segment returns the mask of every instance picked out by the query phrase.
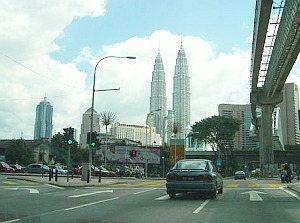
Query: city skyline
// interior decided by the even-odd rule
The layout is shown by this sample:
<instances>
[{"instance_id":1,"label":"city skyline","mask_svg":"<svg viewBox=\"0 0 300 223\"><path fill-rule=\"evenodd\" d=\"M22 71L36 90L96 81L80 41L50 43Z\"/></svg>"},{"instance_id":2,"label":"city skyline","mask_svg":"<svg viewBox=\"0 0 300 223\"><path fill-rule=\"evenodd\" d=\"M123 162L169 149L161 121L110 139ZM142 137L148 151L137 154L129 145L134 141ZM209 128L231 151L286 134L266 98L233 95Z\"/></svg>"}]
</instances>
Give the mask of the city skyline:
<instances>
[{"instance_id":1,"label":"city skyline","mask_svg":"<svg viewBox=\"0 0 300 223\"><path fill-rule=\"evenodd\" d=\"M111 0L100 0L74 1L70 0L45 2L18 1L0 1L0 10L1 25L0 34L0 80L2 84L0 91L0 139L22 138L27 139L34 139L33 127L35 120L35 107L37 102L43 100L41 93L47 92L47 97L55 109L53 116L53 134L63 132L63 128L70 126L80 130L82 121L82 114L91 106L93 73L96 64L100 59L110 55L121 56L135 56L136 60L109 58L100 63L96 72L96 90L121 89L116 91L96 91L95 96L95 109L99 114L104 111L112 111L116 116L118 121L145 125L145 115L150 112L149 97L154 60L158 49L163 57L166 85L167 109L172 108L172 100L174 67L179 46L182 40L188 59L191 95L191 124L218 113L218 104L224 103L243 104L250 102L250 70L252 39L255 5L255 1L204 1L192 0L184 1L176 0L154 1L134 0L123 1ZM296 63L287 81L300 84L299 62Z\"/></svg>"},{"instance_id":2,"label":"city skyline","mask_svg":"<svg viewBox=\"0 0 300 223\"><path fill-rule=\"evenodd\" d=\"M151 87L150 102L150 109L148 114L153 113L154 122L154 126L156 129L156 133L160 134L162 137L163 133L163 120L164 118L167 114L167 104L166 87L165 74L163 62L163 59L161 55L160 50L158 50L158 51L153 68L152 75Z\"/></svg>"},{"instance_id":3,"label":"city skyline","mask_svg":"<svg viewBox=\"0 0 300 223\"><path fill-rule=\"evenodd\" d=\"M52 124L53 111L53 107L47 99L47 97L45 96L43 101L40 102L36 107L36 115L34 127L34 139L38 139L45 138L50 141L51 141L52 136L53 122Z\"/></svg>"},{"instance_id":4,"label":"city skyline","mask_svg":"<svg viewBox=\"0 0 300 223\"><path fill-rule=\"evenodd\" d=\"M174 124L179 127L179 131L176 138L180 139L184 139L186 134L191 130L185 129L191 126L190 119L190 114L191 108L190 99L191 95L190 84L189 68L185 51L183 47L182 41L177 55L174 73L173 82L172 109L174 112Z\"/></svg>"}]
</instances>

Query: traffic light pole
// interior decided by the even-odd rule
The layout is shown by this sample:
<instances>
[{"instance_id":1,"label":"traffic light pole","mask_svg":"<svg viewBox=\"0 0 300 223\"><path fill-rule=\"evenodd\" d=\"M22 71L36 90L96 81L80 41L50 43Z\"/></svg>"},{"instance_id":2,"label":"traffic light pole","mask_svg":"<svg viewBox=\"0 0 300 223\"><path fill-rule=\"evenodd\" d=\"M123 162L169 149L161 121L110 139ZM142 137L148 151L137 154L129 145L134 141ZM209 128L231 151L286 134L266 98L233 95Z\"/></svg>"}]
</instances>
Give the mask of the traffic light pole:
<instances>
[{"instance_id":1,"label":"traffic light pole","mask_svg":"<svg viewBox=\"0 0 300 223\"><path fill-rule=\"evenodd\" d=\"M93 132L93 127L94 105L95 87L96 72L98 64L103 60L109 58L119 58L132 59L136 59L136 57L128 56L124 57L120 56L108 56L101 58L96 64L94 69L93 80L92 98L91 116L90 131L91 132ZM89 143L89 163L92 164L92 147ZM91 134L90 136L90 143L91 141Z\"/></svg>"},{"instance_id":2,"label":"traffic light pole","mask_svg":"<svg viewBox=\"0 0 300 223\"><path fill-rule=\"evenodd\" d=\"M67 182L69 182L69 177L70 163L70 145L68 145L68 150L67 165L68 166L67 169L68 169L67 176Z\"/></svg>"}]
</instances>

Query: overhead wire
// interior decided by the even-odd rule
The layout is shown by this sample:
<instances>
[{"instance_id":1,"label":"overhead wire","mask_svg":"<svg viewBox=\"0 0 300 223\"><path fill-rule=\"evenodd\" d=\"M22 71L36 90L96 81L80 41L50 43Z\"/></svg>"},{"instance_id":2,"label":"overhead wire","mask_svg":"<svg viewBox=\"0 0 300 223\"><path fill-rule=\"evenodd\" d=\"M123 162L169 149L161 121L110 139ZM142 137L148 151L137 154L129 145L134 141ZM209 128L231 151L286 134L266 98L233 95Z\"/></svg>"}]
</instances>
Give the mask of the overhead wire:
<instances>
[{"instance_id":1,"label":"overhead wire","mask_svg":"<svg viewBox=\"0 0 300 223\"><path fill-rule=\"evenodd\" d=\"M80 94L88 92L90 92L90 90L85 90L83 88L79 88L75 86L71 85L61 82L58 81L36 71L32 69L27 66L26 66L15 59L1 52L0 53L1 55L7 58L20 66L41 77L54 82L61 85L69 87L74 89L74 88L82 90L84 90L85 91L80 92L76 92L68 94L53 96L47 97L50 98L62 97L76 94ZM32 100L41 99L39 98L21 99L9 99L5 98L7 99L0 99L0 101L17 101Z\"/></svg>"}]
</instances>

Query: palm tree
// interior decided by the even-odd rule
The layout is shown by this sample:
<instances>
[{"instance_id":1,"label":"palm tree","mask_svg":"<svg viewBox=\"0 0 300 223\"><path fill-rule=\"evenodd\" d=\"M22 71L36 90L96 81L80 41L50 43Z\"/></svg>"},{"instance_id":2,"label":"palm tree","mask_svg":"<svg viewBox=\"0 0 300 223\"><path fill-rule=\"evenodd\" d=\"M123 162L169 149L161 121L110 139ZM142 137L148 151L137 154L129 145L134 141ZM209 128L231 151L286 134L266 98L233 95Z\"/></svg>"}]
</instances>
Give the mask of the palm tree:
<instances>
[{"instance_id":1,"label":"palm tree","mask_svg":"<svg viewBox=\"0 0 300 223\"><path fill-rule=\"evenodd\" d=\"M108 142L107 135L107 127L113 123L116 119L116 117L114 113L113 112L105 111L104 112L100 114L100 120L101 124L105 125L106 129L106 141L105 154L104 158L105 162L105 169L106 167L106 161L107 145L107 140Z\"/></svg>"},{"instance_id":2,"label":"palm tree","mask_svg":"<svg viewBox=\"0 0 300 223\"><path fill-rule=\"evenodd\" d=\"M173 134L174 134L175 143L174 148L174 163L178 162L177 161L177 157L176 144L176 138L177 134L181 132L182 128L181 124L177 122L174 122L170 127L169 131Z\"/></svg>"}]
</instances>

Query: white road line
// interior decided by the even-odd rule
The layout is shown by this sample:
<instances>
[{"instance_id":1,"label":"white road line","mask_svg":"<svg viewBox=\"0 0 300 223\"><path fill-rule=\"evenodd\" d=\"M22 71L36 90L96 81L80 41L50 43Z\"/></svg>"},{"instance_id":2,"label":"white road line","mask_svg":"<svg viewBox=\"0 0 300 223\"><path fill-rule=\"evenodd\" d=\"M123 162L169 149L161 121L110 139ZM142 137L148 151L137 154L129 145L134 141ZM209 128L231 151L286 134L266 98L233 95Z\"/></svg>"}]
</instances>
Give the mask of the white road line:
<instances>
[{"instance_id":1,"label":"white road line","mask_svg":"<svg viewBox=\"0 0 300 223\"><path fill-rule=\"evenodd\" d=\"M169 199L169 195L166 195L159 197L153 200L160 200L158 201L164 200L168 200Z\"/></svg>"},{"instance_id":2,"label":"white road line","mask_svg":"<svg viewBox=\"0 0 300 223\"><path fill-rule=\"evenodd\" d=\"M151 189L150 189L138 192L134 193L135 195L147 192L152 191L157 189L155 188Z\"/></svg>"},{"instance_id":3,"label":"white road line","mask_svg":"<svg viewBox=\"0 0 300 223\"><path fill-rule=\"evenodd\" d=\"M46 184L47 186L52 187L57 189L64 190L65 188L54 185L50 184Z\"/></svg>"},{"instance_id":4,"label":"white road line","mask_svg":"<svg viewBox=\"0 0 300 223\"><path fill-rule=\"evenodd\" d=\"M3 223L9 223L21 221L21 219L15 219L11 220L2 222Z\"/></svg>"},{"instance_id":5,"label":"white road line","mask_svg":"<svg viewBox=\"0 0 300 223\"><path fill-rule=\"evenodd\" d=\"M100 191L92 192L83 194L68 196L68 197L72 198L76 198L81 197L88 196L101 193L111 193L114 191L112 190L108 190L104 191Z\"/></svg>"},{"instance_id":6,"label":"white road line","mask_svg":"<svg viewBox=\"0 0 300 223\"><path fill-rule=\"evenodd\" d=\"M280 187L280 189L294 197L299 200L300 200L300 197L296 194L286 189L286 187Z\"/></svg>"},{"instance_id":7,"label":"white road line","mask_svg":"<svg viewBox=\"0 0 300 223\"><path fill-rule=\"evenodd\" d=\"M120 198L119 197L116 197L108 199L95 202L89 203L86 204L73 207L64 209L66 211L68 211L81 208L97 204L102 203L109 201L115 200Z\"/></svg>"},{"instance_id":8,"label":"white road line","mask_svg":"<svg viewBox=\"0 0 300 223\"><path fill-rule=\"evenodd\" d=\"M210 200L208 199L209 200L205 200L193 213L197 214L198 213L208 204Z\"/></svg>"}]
</instances>

